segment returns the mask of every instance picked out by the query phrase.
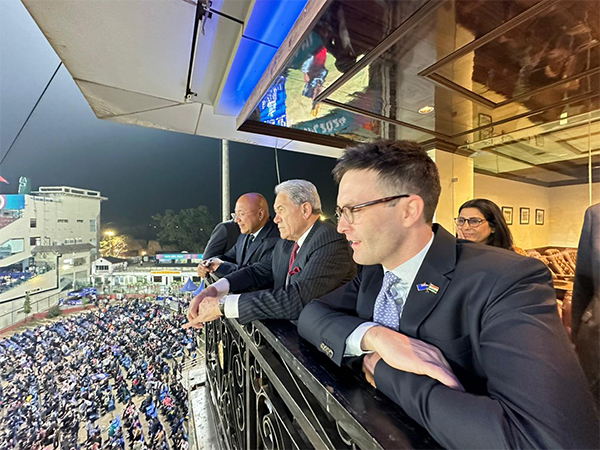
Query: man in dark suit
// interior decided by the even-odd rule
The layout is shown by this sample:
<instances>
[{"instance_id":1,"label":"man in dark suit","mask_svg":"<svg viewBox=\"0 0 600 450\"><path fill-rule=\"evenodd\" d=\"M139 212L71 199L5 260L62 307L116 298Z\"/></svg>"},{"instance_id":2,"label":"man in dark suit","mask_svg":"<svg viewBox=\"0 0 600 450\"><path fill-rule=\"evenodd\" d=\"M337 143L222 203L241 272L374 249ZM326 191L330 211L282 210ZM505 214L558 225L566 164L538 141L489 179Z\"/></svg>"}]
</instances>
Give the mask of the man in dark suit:
<instances>
[{"instance_id":1,"label":"man in dark suit","mask_svg":"<svg viewBox=\"0 0 600 450\"><path fill-rule=\"evenodd\" d=\"M592 206L587 209L579 243L572 302L572 336L576 346L576 350L596 403L596 407L600 410L599 406L600 398L600 271L600 203Z\"/></svg>"},{"instance_id":2,"label":"man in dark suit","mask_svg":"<svg viewBox=\"0 0 600 450\"><path fill-rule=\"evenodd\" d=\"M189 326L201 327L203 322L212 321L218 317L237 318L240 323L245 324L258 319L276 318L293 320L297 318L304 305L314 298L328 293L352 279L357 272L347 241L335 229L333 224L319 220L322 205L314 184L304 180L289 180L278 185L275 191L277 195L274 206L276 214L274 221L278 226L282 239L276 244L271 263L260 262L226 276L194 298L188 311ZM270 284L274 284L274 289L263 289ZM263 288L255 292L246 291L258 288Z\"/></svg>"},{"instance_id":3,"label":"man in dark suit","mask_svg":"<svg viewBox=\"0 0 600 450\"><path fill-rule=\"evenodd\" d=\"M550 272L541 262L505 250L457 239L440 226L431 224L441 189L436 164L414 143L404 141L367 144L346 150L333 171L339 188L337 214L339 218L338 229L351 242L356 262L364 265L360 275L350 283L306 306L299 317L298 328L300 334L340 365L344 357L363 356L363 370L368 381L400 406L445 448L599 448L598 422L586 382L558 316Z\"/></svg>"},{"instance_id":4,"label":"man in dark suit","mask_svg":"<svg viewBox=\"0 0 600 450\"><path fill-rule=\"evenodd\" d=\"M199 276L205 277L210 273L219 278L256 262L263 261L270 264L273 248L279 240L279 233L276 226L270 218L267 201L261 194L253 193L243 194L237 201L235 208L234 219L241 232L235 245L224 254L208 259L204 258L197 268Z\"/></svg>"},{"instance_id":5,"label":"man in dark suit","mask_svg":"<svg viewBox=\"0 0 600 450\"><path fill-rule=\"evenodd\" d=\"M236 224L234 220L229 220L217 224L213 230L203 253L203 259L205 260L225 254L228 251L235 245L240 234L239 226Z\"/></svg>"}]
</instances>

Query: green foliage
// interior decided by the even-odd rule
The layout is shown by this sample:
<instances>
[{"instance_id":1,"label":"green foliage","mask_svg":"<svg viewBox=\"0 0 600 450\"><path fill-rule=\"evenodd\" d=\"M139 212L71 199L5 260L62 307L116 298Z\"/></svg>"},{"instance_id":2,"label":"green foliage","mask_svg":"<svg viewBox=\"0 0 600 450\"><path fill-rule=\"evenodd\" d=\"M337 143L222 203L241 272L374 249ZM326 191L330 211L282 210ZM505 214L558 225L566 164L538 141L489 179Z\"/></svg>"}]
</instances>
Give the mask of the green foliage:
<instances>
[{"instance_id":1,"label":"green foliage","mask_svg":"<svg viewBox=\"0 0 600 450\"><path fill-rule=\"evenodd\" d=\"M82 306L86 306L90 303L90 299L88 297L84 296L82 299Z\"/></svg>"},{"instance_id":2,"label":"green foliage","mask_svg":"<svg viewBox=\"0 0 600 450\"><path fill-rule=\"evenodd\" d=\"M62 311L58 305L53 305L48 311L47 318L53 318L62 315Z\"/></svg>"},{"instance_id":3,"label":"green foliage","mask_svg":"<svg viewBox=\"0 0 600 450\"><path fill-rule=\"evenodd\" d=\"M28 294L26 294L23 307L23 311L25 315L29 315L30 314L32 310L31 306L31 302L30 295Z\"/></svg>"},{"instance_id":4,"label":"green foliage","mask_svg":"<svg viewBox=\"0 0 600 450\"><path fill-rule=\"evenodd\" d=\"M200 252L204 249L209 238L214 225L214 221L207 208L201 205L195 208L183 209L176 213L172 210L166 210L163 215L159 214L152 216L153 221L155 222L158 228L157 238L162 245L168 245L173 244L177 246L180 251L196 252Z\"/></svg>"}]
</instances>

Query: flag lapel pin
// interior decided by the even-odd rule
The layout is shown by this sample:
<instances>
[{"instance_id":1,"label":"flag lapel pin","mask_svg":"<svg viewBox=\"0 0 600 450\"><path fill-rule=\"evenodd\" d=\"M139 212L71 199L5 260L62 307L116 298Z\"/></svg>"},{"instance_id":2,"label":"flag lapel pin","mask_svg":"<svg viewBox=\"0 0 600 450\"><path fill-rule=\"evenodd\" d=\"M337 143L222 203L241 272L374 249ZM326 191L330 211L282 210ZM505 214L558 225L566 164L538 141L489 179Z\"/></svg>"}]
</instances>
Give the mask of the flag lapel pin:
<instances>
[{"instance_id":1,"label":"flag lapel pin","mask_svg":"<svg viewBox=\"0 0 600 450\"><path fill-rule=\"evenodd\" d=\"M416 285L417 289L418 292L422 292L424 291L429 293L436 294L439 292L439 287L431 283L421 283Z\"/></svg>"}]
</instances>

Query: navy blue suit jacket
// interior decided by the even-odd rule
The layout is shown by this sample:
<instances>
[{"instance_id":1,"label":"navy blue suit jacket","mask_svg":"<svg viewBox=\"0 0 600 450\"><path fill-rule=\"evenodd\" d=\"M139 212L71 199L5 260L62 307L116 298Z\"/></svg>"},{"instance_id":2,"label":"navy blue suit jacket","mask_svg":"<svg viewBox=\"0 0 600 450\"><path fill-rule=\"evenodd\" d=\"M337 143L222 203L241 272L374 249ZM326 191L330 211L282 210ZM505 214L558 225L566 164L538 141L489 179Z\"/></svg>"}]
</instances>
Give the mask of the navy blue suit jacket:
<instances>
[{"instance_id":1,"label":"navy blue suit jacket","mask_svg":"<svg viewBox=\"0 0 600 450\"><path fill-rule=\"evenodd\" d=\"M376 387L404 409L407 414L419 423L443 446L449 448L599 448L598 419L586 381L558 315L555 294L550 273L542 262L505 250L457 239L440 226L434 225L435 238L410 289L400 321L400 332L439 347L467 392L450 389L432 378L396 370L380 360L374 371ZM383 268L378 265L364 267L358 277L348 284L306 306L299 317L298 332L339 365L342 361L347 337L362 323L373 320L373 307L383 281ZM431 283L440 288L438 293L416 290L416 284Z\"/></svg>"}]
</instances>

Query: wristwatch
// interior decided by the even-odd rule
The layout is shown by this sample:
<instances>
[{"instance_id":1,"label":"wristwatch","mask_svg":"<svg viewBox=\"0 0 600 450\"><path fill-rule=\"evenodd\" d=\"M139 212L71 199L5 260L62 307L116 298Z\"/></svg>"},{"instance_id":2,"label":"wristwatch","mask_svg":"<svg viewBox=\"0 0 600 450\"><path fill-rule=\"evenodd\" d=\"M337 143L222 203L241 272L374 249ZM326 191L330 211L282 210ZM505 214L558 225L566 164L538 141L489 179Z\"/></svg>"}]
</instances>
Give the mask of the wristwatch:
<instances>
[{"instance_id":1,"label":"wristwatch","mask_svg":"<svg viewBox=\"0 0 600 450\"><path fill-rule=\"evenodd\" d=\"M225 306L226 296L224 296L220 298L218 303L220 312L223 315L221 316L225 316Z\"/></svg>"}]
</instances>

